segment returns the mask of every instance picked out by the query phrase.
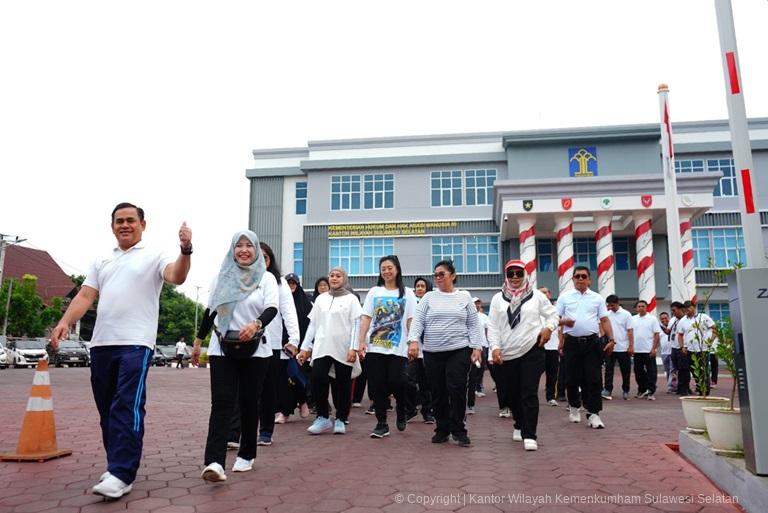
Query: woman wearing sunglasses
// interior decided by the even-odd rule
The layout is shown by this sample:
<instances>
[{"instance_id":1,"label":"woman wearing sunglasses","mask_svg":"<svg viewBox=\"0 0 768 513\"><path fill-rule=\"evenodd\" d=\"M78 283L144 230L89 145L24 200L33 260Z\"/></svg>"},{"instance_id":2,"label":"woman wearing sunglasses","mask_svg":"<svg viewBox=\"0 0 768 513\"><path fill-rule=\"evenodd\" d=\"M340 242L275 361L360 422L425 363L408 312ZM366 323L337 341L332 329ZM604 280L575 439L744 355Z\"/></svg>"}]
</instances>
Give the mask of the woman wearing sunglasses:
<instances>
[{"instance_id":1,"label":"woman wearing sunglasses","mask_svg":"<svg viewBox=\"0 0 768 513\"><path fill-rule=\"evenodd\" d=\"M540 379L545 367L545 351L544 346L558 326L559 317L555 308L544 294L532 286L527 277L524 263L520 260L510 260L505 266L505 279L501 290L491 300L488 330L488 340L494 364L500 366L498 373L510 400L514 422L513 441L523 441L525 450L534 451L538 449L536 433L539 409L538 390Z\"/></svg>"},{"instance_id":2,"label":"woman wearing sunglasses","mask_svg":"<svg viewBox=\"0 0 768 513\"><path fill-rule=\"evenodd\" d=\"M455 288L456 274L452 260L441 260L434 268L434 277L437 289L424 295L417 306L409 337L408 357L412 360L418 357L420 346L423 350L424 363L431 388L436 427L432 443L445 443L451 434L461 447L468 447L471 443L464 424L468 374L471 364L479 363L481 358L482 334L475 306L469 293Z\"/></svg>"}]
</instances>

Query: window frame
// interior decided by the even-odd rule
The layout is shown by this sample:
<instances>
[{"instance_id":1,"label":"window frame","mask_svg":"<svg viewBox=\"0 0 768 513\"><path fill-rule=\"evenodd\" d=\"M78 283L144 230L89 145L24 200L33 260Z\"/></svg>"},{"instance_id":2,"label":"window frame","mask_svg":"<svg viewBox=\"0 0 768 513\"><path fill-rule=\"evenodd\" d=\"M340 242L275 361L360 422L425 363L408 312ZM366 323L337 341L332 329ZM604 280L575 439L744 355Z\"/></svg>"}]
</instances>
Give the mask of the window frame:
<instances>
[{"instance_id":1,"label":"window frame","mask_svg":"<svg viewBox=\"0 0 768 513\"><path fill-rule=\"evenodd\" d=\"M295 215L307 215L308 190L308 181L299 181L295 183ZM303 205L303 212L300 212L300 204ZM303 192L303 197L300 197L300 192L304 191Z\"/></svg>"},{"instance_id":2,"label":"window frame","mask_svg":"<svg viewBox=\"0 0 768 513\"><path fill-rule=\"evenodd\" d=\"M394 254L394 238L388 237L362 237L358 238L336 238L330 239L328 249L328 260L331 268L339 266L345 269L350 277L365 276L378 276L378 260L383 256ZM348 249L350 254L333 257L334 245L344 245L348 248L336 248L339 249ZM377 241L382 241L381 254L379 255L375 251L371 254L366 254L367 246L374 250ZM373 272L366 272L366 259L374 263L371 266ZM356 271L351 264L353 259L357 259ZM349 262L349 265L344 265L344 262Z\"/></svg>"}]
</instances>

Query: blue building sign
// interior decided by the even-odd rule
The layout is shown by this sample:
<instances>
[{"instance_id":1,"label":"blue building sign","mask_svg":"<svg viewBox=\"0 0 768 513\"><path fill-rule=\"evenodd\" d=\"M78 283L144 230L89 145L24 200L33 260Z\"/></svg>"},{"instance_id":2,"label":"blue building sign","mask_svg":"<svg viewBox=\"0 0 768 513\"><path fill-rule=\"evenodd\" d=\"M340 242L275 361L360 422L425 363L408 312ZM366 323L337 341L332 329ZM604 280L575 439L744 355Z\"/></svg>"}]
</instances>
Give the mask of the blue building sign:
<instances>
[{"instance_id":1,"label":"blue building sign","mask_svg":"<svg viewBox=\"0 0 768 513\"><path fill-rule=\"evenodd\" d=\"M568 148L569 168L570 177L586 177L598 175L598 164L596 147L578 147L578 148Z\"/></svg>"}]
</instances>

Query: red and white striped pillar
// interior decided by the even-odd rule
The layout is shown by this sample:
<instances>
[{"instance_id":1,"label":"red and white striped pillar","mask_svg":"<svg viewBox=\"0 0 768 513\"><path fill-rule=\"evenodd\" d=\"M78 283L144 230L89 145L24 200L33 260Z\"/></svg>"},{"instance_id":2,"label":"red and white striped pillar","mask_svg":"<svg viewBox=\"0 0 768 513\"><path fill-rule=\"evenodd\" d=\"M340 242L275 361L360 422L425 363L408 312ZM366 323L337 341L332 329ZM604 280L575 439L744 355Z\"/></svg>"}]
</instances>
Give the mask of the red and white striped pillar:
<instances>
[{"instance_id":1,"label":"red and white striped pillar","mask_svg":"<svg viewBox=\"0 0 768 513\"><path fill-rule=\"evenodd\" d=\"M644 214L634 215L636 249L637 257L638 299L646 301L648 305L648 313L656 316L656 306L655 271L652 232L652 223L650 215Z\"/></svg>"},{"instance_id":2,"label":"red and white striped pillar","mask_svg":"<svg viewBox=\"0 0 768 513\"><path fill-rule=\"evenodd\" d=\"M558 282L560 294L572 288L574 284L572 280L574 265L573 236L573 216L557 216L555 219L555 228L557 248Z\"/></svg>"},{"instance_id":3,"label":"red and white striped pillar","mask_svg":"<svg viewBox=\"0 0 768 513\"><path fill-rule=\"evenodd\" d=\"M615 293L615 268L611 226L612 214L600 214L594 216L596 227L595 237L596 241L597 259L598 291L604 297Z\"/></svg>"},{"instance_id":4,"label":"red and white striped pillar","mask_svg":"<svg viewBox=\"0 0 768 513\"><path fill-rule=\"evenodd\" d=\"M694 261L694 254L692 236L692 225L690 213L680 212L680 235L682 252L683 272L683 282L687 292L686 299L696 303L696 281Z\"/></svg>"},{"instance_id":5,"label":"red and white striped pillar","mask_svg":"<svg viewBox=\"0 0 768 513\"><path fill-rule=\"evenodd\" d=\"M519 235L520 258L525 264L525 269L528 276L529 283L536 289L537 269L535 230L535 224L536 218L531 216L518 217Z\"/></svg>"}]
</instances>

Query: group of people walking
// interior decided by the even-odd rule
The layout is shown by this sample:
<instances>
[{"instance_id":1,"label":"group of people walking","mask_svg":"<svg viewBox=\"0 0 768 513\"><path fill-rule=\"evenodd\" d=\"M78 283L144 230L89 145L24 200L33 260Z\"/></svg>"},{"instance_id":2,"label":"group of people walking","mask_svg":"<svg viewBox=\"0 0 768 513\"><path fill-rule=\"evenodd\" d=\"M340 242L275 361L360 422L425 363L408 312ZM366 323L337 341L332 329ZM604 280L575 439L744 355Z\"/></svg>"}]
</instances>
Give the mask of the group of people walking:
<instances>
[{"instance_id":1,"label":"group of people walking","mask_svg":"<svg viewBox=\"0 0 768 513\"><path fill-rule=\"evenodd\" d=\"M252 470L258 446L272 444L274 428L296 412L304 419L313 407L316 417L307 430L310 435L345 434L353 401L357 406L363 393L355 378L365 378L376 421L369 435L376 440L390 435L390 401L394 399L394 427L400 432L420 413L425 423L435 425L431 443L442 444L452 439L463 448L471 445L465 421L474 404L476 388L482 386L482 372L488 363L499 400L500 417L514 417L513 439L529 451L537 450L538 390L542 374L546 373L546 401L553 406L566 388L571 422L580 422L582 406L586 410L588 427L605 428L600 415L603 398L609 399L614 362L619 361L625 397L628 391L628 356L633 354L640 395L652 399L655 391L655 356L662 338L680 344L670 350L669 369L676 368L679 391L690 386L685 367L699 337L689 336L690 328L713 324L700 316L678 315L683 309L673 307L675 323L654 320L643 301L637 303L637 315L629 319L614 295L605 300L592 290L589 268L575 267L572 287L552 303L548 289L536 289L522 260L507 261L500 289L492 298L487 317L482 311L482 302L457 286L458 277L452 260L437 261L431 277L419 277L411 288L404 285L403 270L397 255L382 256L378 263L378 280L361 305L344 268L336 267L316 282L311 302L294 273L282 277L272 249L248 229L234 234L210 290L210 298L190 355L194 364L199 361L202 341L209 335L211 407L201 478L214 482L226 481L227 448L238 448L232 472ZM131 491L142 451L146 375L157 327L159 290L163 282L183 283L190 268L191 230L183 223L179 231L180 255L173 261L145 248L140 238L145 227L143 209L123 202L112 211L112 230L119 244L109 257L95 261L80 291L50 337L54 347L99 296L92 348L92 386L100 416L108 467L92 492L115 499ZM604 359L606 384L603 388L601 371ZM328 395L333 396L333 418Z\"/></svg>"}]
</instances>

